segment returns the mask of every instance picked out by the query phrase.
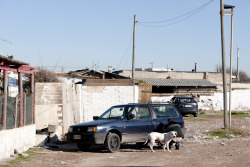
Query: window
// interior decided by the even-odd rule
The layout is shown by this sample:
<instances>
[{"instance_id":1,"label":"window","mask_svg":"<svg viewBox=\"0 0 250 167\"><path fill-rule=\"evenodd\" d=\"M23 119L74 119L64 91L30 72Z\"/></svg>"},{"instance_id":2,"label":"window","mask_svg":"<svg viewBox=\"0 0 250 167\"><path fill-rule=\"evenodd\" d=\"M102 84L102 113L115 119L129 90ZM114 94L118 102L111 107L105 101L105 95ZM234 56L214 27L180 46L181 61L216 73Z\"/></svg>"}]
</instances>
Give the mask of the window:
<instances>
[{"instance_id":1,"label":"window","mask_svg":"<svg viewBox=\"0 0 250 167\"><path fill-rule=\"evenodd\" d=\"M195 103L195 100L192 98L180 98L180 102L193 103Z\"/></svg>"},{"instance_id":2,"label":"window","mask_svg":"<svg viewBox=\"0 0 250 167\"><path fill-rule=\"evenodd\" d=\"M146 106L139 106L135 107L131 113L132 114L136 115L135 116L135 119L147 119L151 118L151 114L148 107Z\"/></svg>"},{"instance_id":3,"label":"window","mask_svg":"<svg viewBox=\"0 0 250 167\"><path fill-rule=\"evenodd\" d=\"M106 118L118 118L116 119L120 118L122 119L126 117L127 113L131 108L132 107L126 106L116 106L111 108L102 115L101 114L100 118L108 119Z\"/></svg>"},{"instance_id":4,"label":"window","mask_svg":"<svg viewBox=\"0 0 250 167\"><path fill-rule=\"evenodd\" d=\"M154 105L156 106L152 106L154 110L155 114L157 118L164 118L168 117L171 118L169 117L174 118L179 117L179 114L178 113L174 107L170 105Z\"/></svg>"}]
</instances>

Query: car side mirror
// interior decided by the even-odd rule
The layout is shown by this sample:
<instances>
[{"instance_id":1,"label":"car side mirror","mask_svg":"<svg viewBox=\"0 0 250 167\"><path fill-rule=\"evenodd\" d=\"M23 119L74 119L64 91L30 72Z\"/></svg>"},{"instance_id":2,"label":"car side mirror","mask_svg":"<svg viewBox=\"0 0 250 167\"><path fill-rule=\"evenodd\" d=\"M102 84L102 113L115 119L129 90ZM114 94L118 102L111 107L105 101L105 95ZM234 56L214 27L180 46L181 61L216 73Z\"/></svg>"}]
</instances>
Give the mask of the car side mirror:
<instances>
[{"instance_id":1,"label":"car side mirror","mask_svg":"<svg viewBox=\"0 0 250 167\"><path fill-rule=\"evenodd\" d=\"M93 120L98 120L100 118L97 116L93 116Z\"/></svg>"},{"instance_id":2,"label":"car side mirror","mask_svg":"<svg viewBox=\"0 0 250 167\"><path fill-rule=\"evenodd\" d=\"M128 119L131 120L129 119L134 119L135 117L135 115L133 114L129 114Z\"/></svg>"}]
</instances>

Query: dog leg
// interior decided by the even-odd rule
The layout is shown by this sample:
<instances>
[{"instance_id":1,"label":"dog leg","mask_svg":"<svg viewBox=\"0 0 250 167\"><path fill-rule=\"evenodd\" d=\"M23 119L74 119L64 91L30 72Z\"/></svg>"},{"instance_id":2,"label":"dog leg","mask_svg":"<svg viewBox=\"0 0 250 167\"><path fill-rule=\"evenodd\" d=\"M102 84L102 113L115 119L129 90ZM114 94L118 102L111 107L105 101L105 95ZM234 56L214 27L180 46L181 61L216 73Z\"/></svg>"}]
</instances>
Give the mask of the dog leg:
<instances>
[{"instance_id":1,"label":"dog leg","mask_svg":"<svg viewBox=\"0 0 250 167\"><path fill-rule=\"evenodd\" d=\"M170 151L169 146L169 144L171 140L170 139L167 143L167 148L169 152L171 152L173 151Z\"/></svg>"},{"instance_id":2,"label":"dog leg","mask_svg":"<svg viewBox=\"0 0 250 167\"><path fill-rule=\"evenodd\" d=\"M156 152L153 150L154 143L155 142L150 142L149 145L152 152Z\"/></svg>"},{"instance_id":3,"label":"dog leg","mask_svg":"<svg viewBox=\"0 0 250 167\"><path fill-rule=\"evenodd\" d=\"M164 143L163 148L164 153L165 151L165 150L167 143Z\"/></svg>"}]
</instances>

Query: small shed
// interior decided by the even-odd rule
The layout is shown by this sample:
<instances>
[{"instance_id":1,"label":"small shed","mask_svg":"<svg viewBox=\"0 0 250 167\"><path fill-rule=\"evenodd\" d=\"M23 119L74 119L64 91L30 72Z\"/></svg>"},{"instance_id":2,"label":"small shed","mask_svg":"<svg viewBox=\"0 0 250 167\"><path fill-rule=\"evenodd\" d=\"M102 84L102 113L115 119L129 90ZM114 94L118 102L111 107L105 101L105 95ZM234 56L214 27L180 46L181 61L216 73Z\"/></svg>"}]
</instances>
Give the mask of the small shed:
<instances>
[{"instance_id":1,"label":"small shed","mask_svg":"<svg viewBox=\"0 0 250 167\"><path fill-rule=\"evenodd\" d=\"M179 95L184 94L182 95L189 94L210 94L215 92L216 90L216 84L213 83L205 79L172 79L154 78L144 78L140 79L136 79L147 83L151 83L152 85L152 93L161 93L165 94L169 93Z\"/></svg>"}]
</instances>

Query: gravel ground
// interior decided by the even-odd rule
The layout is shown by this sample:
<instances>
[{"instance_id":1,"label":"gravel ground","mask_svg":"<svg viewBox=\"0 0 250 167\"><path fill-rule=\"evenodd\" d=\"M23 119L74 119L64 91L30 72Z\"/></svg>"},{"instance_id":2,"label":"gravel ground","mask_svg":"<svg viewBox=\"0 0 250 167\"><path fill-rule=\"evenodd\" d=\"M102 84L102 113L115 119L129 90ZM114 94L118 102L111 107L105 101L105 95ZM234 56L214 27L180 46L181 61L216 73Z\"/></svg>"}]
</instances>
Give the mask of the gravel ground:
<instances>
[{"instance_id":1,"label":"gravel ground","mask_svg":"<svg viewBox=\"0 0 250 167\"><path fill-rule=\"evenodd\" d=\"M28 160L16 161L10 165L7 161L1 164L5 166L26 167L40 167L47 166L51 167L88 166L182 166L186 167L201 166L219 166L232 167L237 166L250 167L250 117L232 117L232 127L238 129L244 135L240 136L229 136L229 138L223 139L219 139L215 137L210 137L205 133L217 129L223 128L224 127L223 117L212 114L204 116L200 116L196 118L192 117L184 117L186 129L185 139L181 146L180 150L172 149L172 152L163 152L161 148L155 148L156 153L152 153L148 147L142 148L136 148L135 145L123 145L118 153L109 153L101 147L93 147L93 150L89 152L82 152L73 144L62 144L52 148L34 148L34 155L30 156Z\"/></svg>"}]
</instances>

